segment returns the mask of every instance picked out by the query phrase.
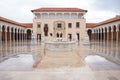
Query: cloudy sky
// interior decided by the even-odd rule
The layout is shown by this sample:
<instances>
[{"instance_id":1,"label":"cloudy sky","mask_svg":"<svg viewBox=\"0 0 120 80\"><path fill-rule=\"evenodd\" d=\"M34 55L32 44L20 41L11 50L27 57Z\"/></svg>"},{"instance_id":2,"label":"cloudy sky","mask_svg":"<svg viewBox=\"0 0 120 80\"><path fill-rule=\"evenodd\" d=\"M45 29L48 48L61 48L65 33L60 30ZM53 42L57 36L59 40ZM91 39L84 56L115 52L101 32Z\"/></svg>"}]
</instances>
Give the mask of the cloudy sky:
<instances>
[{"instance_id":1,"label":"cloudy sky","mask_svg":"<svg viewBox=\"0 0 120 80\"><path fill-rule=\"evenodd\" d=\"M34 9L42 7L74 7L81 8L89 11L87 12L86 16L87 22L99 22L113 17L117 15L120 15L120 0L0 0L0 16L4 17L20 22L32 22L33 16L33 14L31 12L32 9Z\"/></svg>"}]
</instances>

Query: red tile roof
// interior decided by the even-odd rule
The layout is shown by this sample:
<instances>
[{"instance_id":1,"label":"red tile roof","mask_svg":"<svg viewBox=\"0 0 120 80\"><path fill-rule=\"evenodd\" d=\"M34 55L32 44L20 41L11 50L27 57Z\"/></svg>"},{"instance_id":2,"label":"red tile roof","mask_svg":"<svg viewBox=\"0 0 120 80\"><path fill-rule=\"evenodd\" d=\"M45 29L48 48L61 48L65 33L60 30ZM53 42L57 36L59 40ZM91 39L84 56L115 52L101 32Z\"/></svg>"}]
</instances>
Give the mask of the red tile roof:
<instances>
[{"instance_id":1,"label":"red tile roof","mask_svg":"<svg viewBox=\"0 0 120 80\"><path fill-rule=\"evenodd\" d=\"M97 23L86 23L86 27L88 28L92 28L102 25L106 24L117 21L120 21L120 16L119 15L115 17L101 22Z\"/></svg>"},{"instance_id":2,"label":"red tile roof","mask_svg":"<svg viewBox=\"0 0 120 80\"><path fill-rule=\"evenodd\" d=\"M8 19L0 16L0 21L8 22L9 23L14 24L19 26L26 27L26 26L21 24L21 23Z\"/></svg>"},{"instance_id":3,"label":"red tile roof","mask_svg":"<svg viewBox=\"0 0 120 80\"><path fill-rule=\"evenodd\" d=\"M119 15L115 17L101 22L97 23L97 25L95 25L95 27L98 26L102 25L113 22L118 21L120 20L120 16Z\"/></svg>"},{"instance_id":4,"label":"red tile roof","mask_svg":"<svg viewBox=\"0 0 120 80\"><path fill-rule=\"evenodd\" d=\"M92 28L98 23L86 23L86 28Z\"/></svg>"},{"instance_id":5,"label":"red tile roof","mask_svg":"<svg viewBox=\"0 0 120 80\"><path fill-rule=\"evenodd\" d=\"M39 9L30 10L33 12L87 12L87 10L85 10L78 8L37 8Z\"/></svg>"},{"instance_id":6,"label":"red tile roof","mask_svg":"<svg viewBox=\"0 0 120 80\"><path fill-rule=\"evenodd\" d=\"M23 25L27 27L28 28L32 28L33 27L33 23L20 23Z\"/></svg>"}]
</instances>

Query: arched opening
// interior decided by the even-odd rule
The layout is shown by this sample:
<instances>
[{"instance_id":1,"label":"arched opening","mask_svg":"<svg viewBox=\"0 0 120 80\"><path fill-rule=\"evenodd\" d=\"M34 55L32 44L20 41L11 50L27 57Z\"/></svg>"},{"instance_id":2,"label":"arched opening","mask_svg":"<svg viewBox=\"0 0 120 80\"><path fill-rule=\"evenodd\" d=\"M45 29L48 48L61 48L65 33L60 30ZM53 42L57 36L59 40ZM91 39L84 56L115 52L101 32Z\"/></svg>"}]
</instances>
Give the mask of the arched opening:
<instances>
[{"instance_id":1,"label":"arched opening","mask_svg":"<svg viewBox=\"0 0 120 80\"><path fill-rule=\"evenodd\" d=\"M22 40L22 28L20 31L20 40Z\"/></svg>"},{"instance_id":2,"label":"arched opening","mask_svg":"<svg viewBox=\"0 0 120 80\"><path fill-rule=\"evenodd\" d=\"M15 40L17 40L17 29L15 29Z\"/></svg>"},{"instance_id":3,"label":"arched opening","mask_svg":"<svg viewBox=\"0 0 120 80\"><path fill-rule=\"evenodd\" d=\"M5 41L5 25L3 25L2 28L2 41Z\"/></svg>"},{"instance_id":4,"label":"arched opening","mask_svg":"<svg viewBox=\"0 0 120 80\"><path fill-rule=\"evenodd\" d=\"M31 40L31 30L29 28L27 31L27 40Z\"/></svg>"},{"instance_id":5,"label":"arched opening","mask_svg":"<svg viewBox=\"0 0 120 80\"><path fill-rule=\"evenodd\" d=\"M104 38L104 31L102 27L102 30L101 37L102 35L101 39L103 42Z\"/></svg>"},{"instance_id":6,"label":"arched opening","mask_svg":"<svg viewBox=\"0 0 120 80\"><path fill-rule=\"evenodd\" d=\"M13 30L13 26L11 29L11 39L13 42L13 34L14 36Z\"/></svg>"},{"instance_id":7,"label":"arched opening","mask_svg":"<svg viewBox=\"0 0 120 80\"><path fill-rule=\"evenodd\" d=\"M107 40L107 28L105 28L105 40Z\"/></svg>"},{"instance_id":8,"label":"arched opening","mask_svg":"<svg viewBox=\"0 0 120 80\"><path fill-rule=\"evenodd\" d=\"M59 38L59 33L56 34L57 38Z\"/></svg>"},{"instance_id":9,"label":"arched opening","mask_svg":"<svg viewBox=\"0 0 120 80\"><path fill-rule=\"evenodd\" d=\"M92 30L89 29L87 32L89 37L90 42L92 39L92 35L95 35L93 34L92 34Z\"/></svg>"},{"instance_id":10,"label":"arched opening","mask_svg":"<svg viewBox=\"0 0 120 80\"><path fill-rule=\"evenodd\" d=\"M119 23L118 28L119 30L118 35L118 39L120 42L120 25Z\"/></svg>"},{"instance_id":11,"label":"arched opening","mask_svg":"<svg viewBox=\"0 0 120 80\"><path fill-rule=\"evenodd\" d=\"M18 35L17 33L18 39L19 41L20 39L20 34L19 36L20 32L20 29L18 29Z\"/></svg>"}]
</instances>

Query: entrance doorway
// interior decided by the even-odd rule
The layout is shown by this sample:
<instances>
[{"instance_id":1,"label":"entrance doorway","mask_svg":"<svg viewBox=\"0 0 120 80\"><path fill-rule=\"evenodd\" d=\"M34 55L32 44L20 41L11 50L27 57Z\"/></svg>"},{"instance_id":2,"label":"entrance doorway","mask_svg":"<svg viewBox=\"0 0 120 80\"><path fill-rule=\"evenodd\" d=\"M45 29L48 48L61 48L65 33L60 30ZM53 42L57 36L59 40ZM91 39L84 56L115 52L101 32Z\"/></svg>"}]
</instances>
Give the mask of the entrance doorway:
<instances>
[{"instance_id":1,"label":"entrance doorway","mask_svg":"<svg viewBox=\"0 0 120 80\"><path fill-rule=\"evenodd\" d=\"M68 34L69 35L69 39L71 42L72 38L72 34Z\"/></svg>"},{"instance_id":2,"label":"entrance doorway","mask_svg":"<svg viewBox=\"0 0 120 80\"><path fill-rule=\"evenodd\" d=\"M78 32L77 34L77 38L78 42L80 38L79 36L80 36Z\"/></svg>"}]
</instances>

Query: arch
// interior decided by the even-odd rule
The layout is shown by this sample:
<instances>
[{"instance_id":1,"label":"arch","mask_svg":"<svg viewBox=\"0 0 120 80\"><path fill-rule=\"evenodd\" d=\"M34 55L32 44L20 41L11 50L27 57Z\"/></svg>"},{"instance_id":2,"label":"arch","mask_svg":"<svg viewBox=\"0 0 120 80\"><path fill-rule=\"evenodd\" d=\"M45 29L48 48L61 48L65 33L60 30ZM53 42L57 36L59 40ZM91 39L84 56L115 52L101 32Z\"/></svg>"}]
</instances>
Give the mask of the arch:
<instances>
[{"instance_id":1,"label":"arch","mask_svg":"<svg viewBox=\"0 0 120 80\"><path fill-rule=\"evenodd\" d=\"M98 41L102 40L101 39L101 29L98 29Z\"/></svg>"},{"instance_id":2,"label":"arch","mask_svg":"<svg viewBox=\"0 0 120 80\"><path fill-rule=\"evenodd\" d=\"M88 28L87 33L89 37L90 42L92 39L92 35L94 35L95 33L92 34L92 30L90 28L89 30Z\"/></svg>"},{"instance_id":3,"label":"arch","mask_svg":"<svg viewBox=\"0 0 120 80\"><path fill-rule=\"evenodd\" d=\"M4 25L3 24L1 28L2 30L2 41L5 41L5 31L6 33L5 29L6 31L6 26Z\"/></svg>"},{"instance_id":4,"label":"arch","mask_svg":"<svg viewBox=\"0 0 120 80\"><path fill-rule=\"evenodd\" d=\"M27 29L27 40L31 40L31 34L32 36L31 31L32 33L31 29Z\"/></svg>"},{"instance_id":5,"label":"arch","mask_svg":"<svg viewBox=\"0 0 120 80\"><path fill-rule=\"evenodd\" d=\"M103 42L104 38L104 28L101 28L101 39Z\"/></svg>"},{"instance_id":6,"label":"arch","mask_svg":"<svg viewBox=\"0 0 120 80\"><path fill-rule=\"evenodd\" d=\"M105 29L105 40L107 40L107 27L103 28Z\"/></svg>"},{"instance_id":7,"label":"arch","mask_svg":"<svg viewBox=\"0 0 120 80\"><path fill-rule=\"evenodd\" d=\"M10 39L10 26L8 26L7 29L7 41L11 40Z\"/></svg>"},{"instance_id":8,"label":"arch","mask_svg":"<svg viewBox=\"0 0 120 80\"><path fill-rule=\"evenodd\" d=\"M18 40L18 30L19 29L15 28L15 40Z\"/></svg>"},{"instance_id":9,"label":"arch","mask_svg":"<svg viewBox=\"0 0 120 80\"><path fill-rule=\"evenodd\" d=\"M18 30L17 37L18 35L17 39L20 40L20 28L16 29Z\"/></svg>"},{"instance_id":10,"label":"arch","mask_svg":"<svg viewBox=\"0 0 120 80\"><path fill-rule=\"evenodd\" d=\"M59 33L56 34L57 38L59 38Z\"/></svg>"}]
</instances>

